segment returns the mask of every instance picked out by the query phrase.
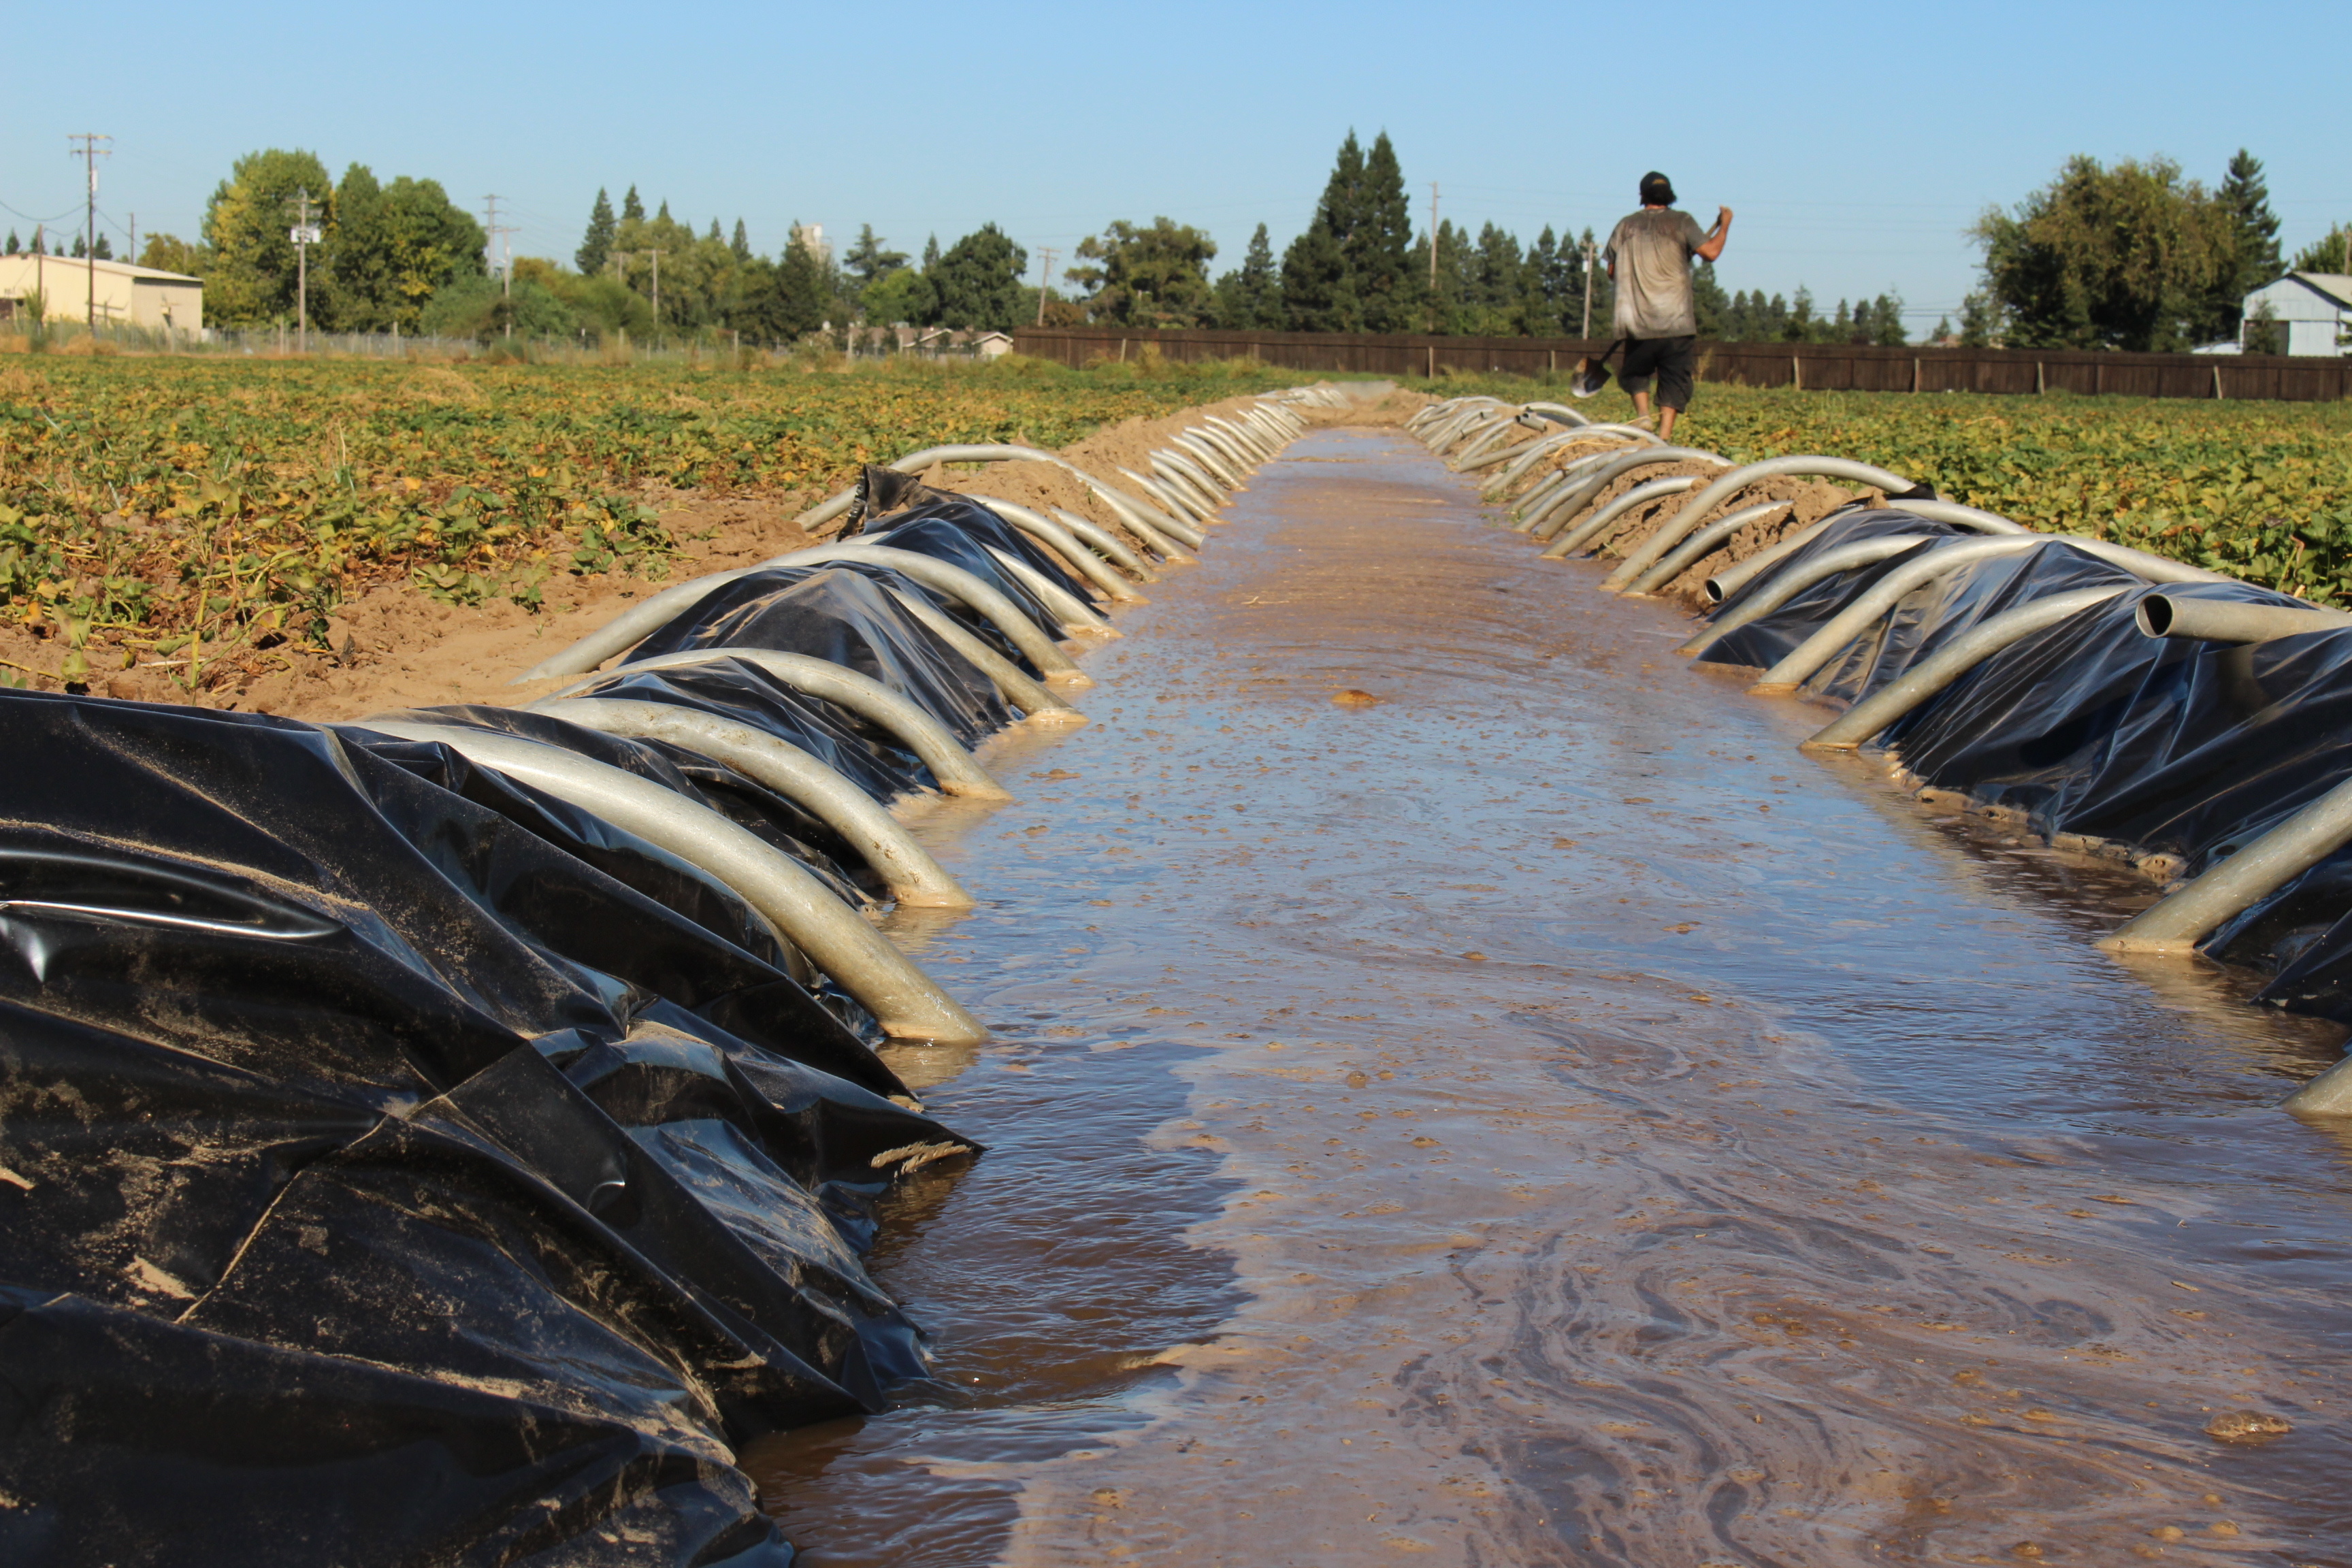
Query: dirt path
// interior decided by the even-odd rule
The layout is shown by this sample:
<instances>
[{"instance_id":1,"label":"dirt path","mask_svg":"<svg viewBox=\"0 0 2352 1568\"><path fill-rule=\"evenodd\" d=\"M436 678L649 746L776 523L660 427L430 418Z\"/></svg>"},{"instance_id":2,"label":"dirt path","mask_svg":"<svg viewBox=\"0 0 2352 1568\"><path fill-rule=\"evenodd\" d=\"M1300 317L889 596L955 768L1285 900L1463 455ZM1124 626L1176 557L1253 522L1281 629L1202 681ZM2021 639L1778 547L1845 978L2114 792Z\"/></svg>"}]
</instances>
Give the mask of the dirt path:
<instances>
[{"instance_id":1,"label":"dirt path","mask_svg":"<svg viewBox=\"0 0 2352 1568\"><path fill-rule=\"evenodd\" d=\"M1675 616L1584 591L1597 567L1536 563L1435 461L1391 432L1315 434L1259 477L1199 568L1166 583L1091 664L1093 726L998 762L1025 798L993 816L936 826L946 858L991 904L909 937L1003 1036L975 1058L921 1062L933 1109L994 1148L973 1170L910 1193L880 1272L937 1331L940 1379L891 1415L771 1446L752 1462L812 1563L1828 1564L2026 1561L2352 1563L2352 1523L2335 1481L2352 1459L2348 1178L2342 1141L2268 1109L2287 1085L2331 1059L2339 1031L2253 1011L2210 973L2121 969L2084 939L2144 885L1936 820L1861 763L1820 764L1792 748L1819 718L1675 658ZM2228 1446L2204 1427L2240 1408L2280 1415L2294 1430L2266 1445Z\"/></svg>"}]
</instances>

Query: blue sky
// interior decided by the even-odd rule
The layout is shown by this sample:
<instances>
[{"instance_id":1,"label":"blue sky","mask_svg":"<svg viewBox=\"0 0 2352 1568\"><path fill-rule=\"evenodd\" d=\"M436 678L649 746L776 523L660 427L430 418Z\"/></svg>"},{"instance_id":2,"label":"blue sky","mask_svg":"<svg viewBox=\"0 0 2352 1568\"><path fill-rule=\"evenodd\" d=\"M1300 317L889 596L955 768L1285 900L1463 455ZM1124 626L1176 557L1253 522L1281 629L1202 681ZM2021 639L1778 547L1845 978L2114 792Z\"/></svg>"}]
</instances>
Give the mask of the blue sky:
<instances>
[{"instance_id":1,"label":"blue sky","mask_svg":"<svg viewBox=\"0 0 2352 1568\"><path fill-rule=\"evenodd\" d=\"M1822 303L1896 289L1927 326L1969 288L1976 256L1961 232L1987 203L2016 201L2076 151L2108 158L2168 153L2210 184L2241 144L2264 158L2289 251L2352 216L2340 15L2312 4L1637 5L1192 4L1177 7L771 5L294 6L270 2L208 11L122 0L96 26L66 7L42 6L11 23L13 76L0 149L0 228L60 214L78 226L83 190L68 132L110 132L100 204L115 226L194 235L209 191L241 153L273 144L316 150L338 176L347 163L436 179L475 211L495 191L520 225L516 253L569 257L598 185L638 188L698 225L745 218L756 247L773 252L796 217L845 237L867 222L903 250L995 220L1026 246L1068 249L1110 219L1167 216L1209 229L1231 266L1261 220L1280 246L1304 225L1345 132L1391 133L1423 222L1433 180L1445 217L1501 223L1529 241L1544 225L1602 228L1630 207L1639 174L1661 167L1703 218L1726 203L1739 215L1719 274L1727 289L1811 289Z\"/></svg>"}]
</instances>

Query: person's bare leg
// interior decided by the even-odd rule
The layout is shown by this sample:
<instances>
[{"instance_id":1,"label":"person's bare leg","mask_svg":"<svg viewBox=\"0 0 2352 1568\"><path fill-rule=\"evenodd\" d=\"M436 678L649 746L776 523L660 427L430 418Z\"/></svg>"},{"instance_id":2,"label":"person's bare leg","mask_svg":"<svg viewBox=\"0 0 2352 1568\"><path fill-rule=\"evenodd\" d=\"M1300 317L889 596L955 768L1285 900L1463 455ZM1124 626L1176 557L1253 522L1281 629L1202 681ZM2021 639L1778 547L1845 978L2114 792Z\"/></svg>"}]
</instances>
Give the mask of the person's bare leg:
<instances>
[{"instance_id":1,"label":"person's bare leg","mask_svg":"<svg viewBox=\"0 0 2352 1568\"><path fill-rule=\"evenodd\" d=\"M1662 440L1670 440L1679 411L1672 405L1662 405L1658 432Z\"/></svg>"},{"instance_id":2,"label":"person's bare leg","mask_svg":"<svg viewBox=\"0 0 2352 1568\"><path fill-rule=\"evenodd\" d=\"M1636 413L1636 423L1647 420L1650 413L1650 394L1646 391L1633 393L1633 396Z\"/></svg>"}]
</instances>

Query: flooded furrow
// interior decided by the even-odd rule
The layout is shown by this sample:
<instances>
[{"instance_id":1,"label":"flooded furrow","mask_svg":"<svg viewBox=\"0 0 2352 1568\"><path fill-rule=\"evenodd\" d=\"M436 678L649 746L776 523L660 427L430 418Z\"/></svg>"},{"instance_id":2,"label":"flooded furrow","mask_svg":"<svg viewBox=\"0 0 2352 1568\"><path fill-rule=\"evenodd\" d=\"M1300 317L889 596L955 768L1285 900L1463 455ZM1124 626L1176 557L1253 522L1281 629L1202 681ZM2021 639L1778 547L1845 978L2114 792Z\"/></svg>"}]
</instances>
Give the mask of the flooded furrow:
<instances>
[{"instance_id":1,"label":"flooded furrow","mask_svg":"<svg viewBox=\"0 0 2352 1568\"><path fill-rule=\"evenodd\" d=\"M1307 437L1242 496L1200 566L1161 584L1089 665L1092 726L992 759L1024 799L926 830L983 908L902 935L1000 1037L963 1058L905 1062L934 1111L992 1152L903 1194L875 1272L933 1331L938 1375L884 1416L769 1443L748 1461L812 1563L1334 1563L1801 1564L2047 1561L2352 1564L2352 1521L2331 1482L2352 1458L2347 1151L2337 1133L2277 1113L2278 1096L2334 1058L2342 1030L2247 1007L2242 979L2174 961L2117 964L2088 940L2150 896L2128 875L1922 809L1862 759L1816 763L1793 750L1820 716L1674 657L1677 615L1586 591L1596 567L1540 563L1425 451L1391 431ZM2285 1424L2265 1441L2226 1442L2207 1427L2241 1410Z\"/></svg>"}]
</instances>

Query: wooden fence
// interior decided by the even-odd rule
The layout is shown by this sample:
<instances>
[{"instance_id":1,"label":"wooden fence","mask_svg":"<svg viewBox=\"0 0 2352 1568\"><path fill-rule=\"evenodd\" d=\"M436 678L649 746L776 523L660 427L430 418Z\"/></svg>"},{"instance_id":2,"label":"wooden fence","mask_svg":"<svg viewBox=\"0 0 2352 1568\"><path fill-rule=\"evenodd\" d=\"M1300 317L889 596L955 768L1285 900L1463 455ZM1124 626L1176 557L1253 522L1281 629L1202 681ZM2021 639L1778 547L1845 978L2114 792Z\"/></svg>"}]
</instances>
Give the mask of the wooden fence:
<instances>
[{"instance_id":1,"label":"wooden fence","mask_svg":"<svg viewBox=\"0 0 2352 1568\"><path fill-rule=\"evenodd\" d=\"M2186 354L1704 342L1699 345L1701 379L1738 384L1828 390L2026 394L2051 391L2141 396L2318 401L2352 396L2352 358ZM1604 340L1199 331L1139 331L1108 327L1020 327L1013 332L1016 352L1074 365L1133 357L1150 345L1169 361L1251 358L1287 369L1432 378L1444 370L1532 375L1569 371L1582 355L1607 348Z\"/></svg>"}]
</instances>

